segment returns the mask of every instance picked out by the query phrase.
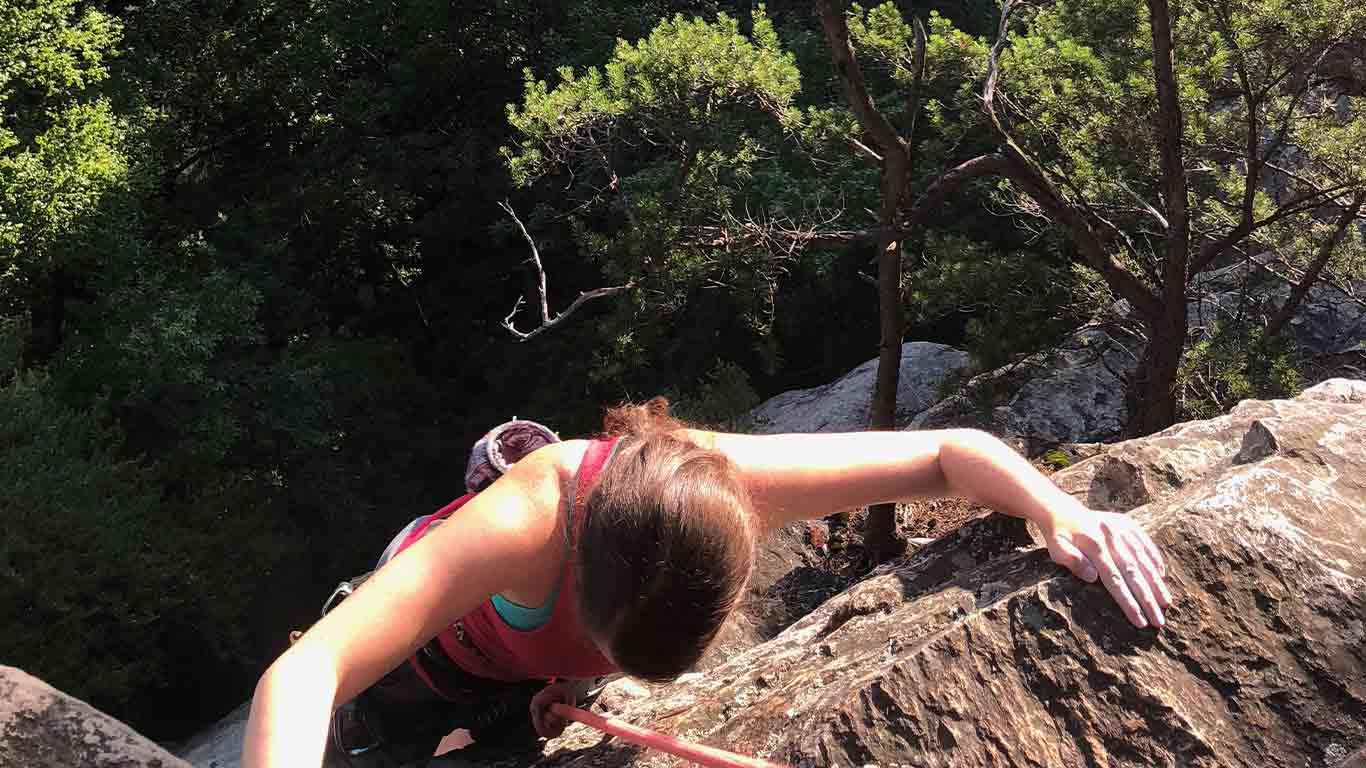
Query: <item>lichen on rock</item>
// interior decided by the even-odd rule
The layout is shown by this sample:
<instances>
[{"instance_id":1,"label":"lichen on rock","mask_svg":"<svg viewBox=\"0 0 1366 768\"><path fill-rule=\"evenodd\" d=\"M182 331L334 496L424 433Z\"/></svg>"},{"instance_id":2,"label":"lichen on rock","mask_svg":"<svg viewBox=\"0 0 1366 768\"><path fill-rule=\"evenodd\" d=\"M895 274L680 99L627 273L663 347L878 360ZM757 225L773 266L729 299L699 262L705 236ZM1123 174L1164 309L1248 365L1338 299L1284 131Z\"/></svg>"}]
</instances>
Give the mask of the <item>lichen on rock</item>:
<instances>
[{"instance_id":1,"label":"lichen on rock","mask_svg":"<svg viewBox=\"0 0 1366 768\"><path fill-rule=\"evenodd\" d=\"M83 702L57 690L35 677L13 667L0 666L0 766L10 768L188 768L189 764L177 758L124 724Z\"/></svg>"}]
</instances>

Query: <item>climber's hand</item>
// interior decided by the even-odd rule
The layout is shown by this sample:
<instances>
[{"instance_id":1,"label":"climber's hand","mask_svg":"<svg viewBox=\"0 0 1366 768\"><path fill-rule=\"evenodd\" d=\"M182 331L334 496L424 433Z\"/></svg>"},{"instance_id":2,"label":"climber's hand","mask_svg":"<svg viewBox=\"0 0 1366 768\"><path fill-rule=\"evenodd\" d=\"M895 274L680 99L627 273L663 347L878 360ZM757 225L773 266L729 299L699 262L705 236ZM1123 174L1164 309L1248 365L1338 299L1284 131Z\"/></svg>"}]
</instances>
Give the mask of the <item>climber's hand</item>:
<instances>
[{"instance_id":1,"label":"climber's hand","mask_svg":"<svg viewBox=\"0 0 1366 768\"><path fill-rule=\"evenodd\" d=\"M542 737L548 739L557 737L565 730L569 721L551 711L551 704L562 703L572 707L576 705L576 697L571 686L564 683L557 683L545 687L533 697L530 707L530 714L537 733Z\"/></svg>"},{"instance_id":2,"label":"climber's hand","mask_svg":"<svg viewBox=\"0 0 1366 768\"><path fill-rule=\"evenodd\" d=\"M1073 574L1087 582L1101 581L1132 624L1141 628L1151 625L1160 628L1166 621L1162 610L1171 604L1171 594L1165 583L1166 566L1161 553L1146 532L1127 514L1092 511L1069 496L1040 525L1053 561L1069 569Z\"/></svg>"}]
</instances>

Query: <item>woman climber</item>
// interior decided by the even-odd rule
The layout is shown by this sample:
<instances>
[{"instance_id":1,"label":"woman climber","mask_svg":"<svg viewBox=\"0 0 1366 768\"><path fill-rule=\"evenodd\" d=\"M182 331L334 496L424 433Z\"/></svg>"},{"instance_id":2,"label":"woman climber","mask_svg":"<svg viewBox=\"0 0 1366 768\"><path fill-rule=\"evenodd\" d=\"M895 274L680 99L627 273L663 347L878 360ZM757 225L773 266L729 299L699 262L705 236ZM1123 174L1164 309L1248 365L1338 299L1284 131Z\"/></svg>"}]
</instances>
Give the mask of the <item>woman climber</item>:
<instances>
[{"instance_id":1,"label":"woman climber","mask_svg":"<svg viewBox=\"0 0 1366 768\"><path fill-rule=\"evenodd\" d=\"M604 439L550 442L514 464L485 489L409 526L386 552L388 559L354 594L339 603L272 664L258 684L245 737L244 766L317 766L322 762L330 730L342 753L404 743L429 757L441 734L468 724L478 745L506 737L554 736L565 726L548 708L584 692L584 681L619 672L649 681L670 681L697 663L736 606L754 566L756 541L793 521L827 516L834 511L881 502L955 494L1036 523L1054 561L1085 581L1100 581L1135 627L1161 627L1170 598L1161 554L1146 533L1124 514L1092 511L1056 487L1009 447L985 433L968 430L753 436L696 431L669 417L664 400L609 410ZM347 744L346 730L357 722L374 743ZM332 713L351 700L353 719L349 724ZM500 719L511 701L518 710Z\"/></svg>"}]
</instances>

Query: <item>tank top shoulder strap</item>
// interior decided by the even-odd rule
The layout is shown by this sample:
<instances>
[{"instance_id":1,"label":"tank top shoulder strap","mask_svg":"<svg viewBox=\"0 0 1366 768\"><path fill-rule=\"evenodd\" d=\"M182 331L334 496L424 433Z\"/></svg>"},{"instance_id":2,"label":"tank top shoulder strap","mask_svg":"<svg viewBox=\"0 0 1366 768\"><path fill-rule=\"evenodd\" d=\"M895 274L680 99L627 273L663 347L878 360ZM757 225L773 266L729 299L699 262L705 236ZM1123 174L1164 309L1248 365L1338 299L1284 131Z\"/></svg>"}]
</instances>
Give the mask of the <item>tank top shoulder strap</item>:
<instances>
[{"instance_id":1,"label":"tank top shoulder strap","mask_svg":"<svg viewBox=\"0 0 1366 768\"><path fill-rule=\"evenodd\" d=\"M614 455L620 442L619 436L593 440L586 451L578 469L570 511L570 527L574 532L571 547L578 539L586 518L586 505L587 499L599 475Z\"/></svg>"}]
</instances>

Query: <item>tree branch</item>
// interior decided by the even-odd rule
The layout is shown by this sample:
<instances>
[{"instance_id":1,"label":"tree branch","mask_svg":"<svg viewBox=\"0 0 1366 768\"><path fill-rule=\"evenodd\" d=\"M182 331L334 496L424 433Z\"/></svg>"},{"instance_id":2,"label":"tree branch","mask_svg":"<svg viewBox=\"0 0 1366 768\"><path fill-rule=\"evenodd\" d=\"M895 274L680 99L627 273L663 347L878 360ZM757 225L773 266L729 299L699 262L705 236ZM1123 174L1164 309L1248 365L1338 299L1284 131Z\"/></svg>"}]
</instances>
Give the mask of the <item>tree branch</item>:
<instances>
[{"instance_id":1,"label":"tree branch","mask_svg":"<svg viewBox=\"0 0 1366 768\"><path fill-rule=\"evenodd\" d=\"M1231 247L1256 231L1293 215L1299 214L1341 197L1351 185L1346 183L1325 189L1316 189L1297 196L1281 206L1273 213L1259 220L1244 220L1223 236L1205 245L1191 264L1191 274L1197 274L1207 269L1212 262Z\"/></svg>"},{"instance_id":2,"label":"tree branch","mask_svg":"<svg viewBox=\"0 0 1366 768\"><path fill-rule=\"evenodd\" d=\"M926 219L952 194L968 182L974 179L991 175L1008 175L1010 164L1006 157L999 153L991 153L967 160L940 175L915 201L907 212L901 224L902 234L908 234L917 227L923 225Z\"/></svg>"},{"instance_id":3,"label":"tree branch","mask_svg":"<svg viewBox=\"0 0 1366 768\"><path fill-rule=\"evenodd\" d=\"M1041 167L1011 136L996 107L1000 55L1007 41L1009 20L1015 4L1013 0L1004 0L997 37L989 53L987 75L982 98L984 113L1001 146L1000 153L1006 160L1002 171L1041 207L1045 215L1065 229L1085 264L1098 271L1111 287L1145 317L1155 318L1159 315L1161 307L1158 297L1110 254L1084 213L1057 192Z\"/></svg>"},{"instance_id":4,"label":"tree branch","mask_svg":"<svg viewBox=\"0 0 1366 768\"><path fill-rule=\"evenodd\" d=\"M1302 278L1303 274L1282 256L1276 255L1273 261L1286 269L1285 275L1272 268L1270 260L1266 261L1252 260L1252 264L1259 270L1268 274L1292 286ZM1335 290L1348 301L1355 305L1366 309L1366 300L1356 295L1351 286L1345 284L1341 279L1335 278L1331 268L1326 268L1320 278L1321 282Z\"/></svg>"},{"instance_id":5,"label":"tree branch","mask_svg":"<svg viewBox=\"0 0 1366 768\"><path fill-rule=\"evenodd\" d=\"M1366 190L1359 190L1338 219L1331 234L1320 246L1314 258L1306 268L1299 281L1293 285L1291 292L1268 325L1266 331L1266 338L1272 338L1278 335L1286 324L1291 319L1330 260L1351 224L1361 214L1361 208L1366 202Z\"/></svg>"},{"instance_id":6,"label":"tree branch","mask_svg":"<svg viewBox=\"0 0 1366 768\"><path fill-rule=\"evenodd\" d=\"M531 263L537 279L536 285L540 308L540 324L529 331L521 331L516 328L514 320L525 300L525 296L519 296L512 309L500 324L520 341L526 341L561 324L582 306L592 300L618 295L635 287L635 280L619 286L605 287L583 292L563 311L552 317L549 311L546 274L535 242L509 202L503 201L498 204L515 222L530 246L531 256L525 261Z\"/></svg>"},{"instance_id":7,"label":"tree branch","mask_svg":"<svg viewBox=\"0 0 1366 768\"><path fill-rule=\"evenodd\" d=\"M1254 214L1255 195L1264 157L1259 152L1260 130L1259 117L1260 99L1258 94L1254 94L1250 76L1247 70L1245 56L1232 29L1227 2L1221 2L1216 9L1217 26L1227 45L1231 47L1234 53L1233 59L1238 78L1240 92L1247 112L1245 119L1246 127L1242 152L1245 154L1246 172L1241 205L1241 221L1250 223Z\"/></svg>"},{"instance_id":8,"label":"tree branch","mask_svg":"<svg viewBox=\"0 0 1366 768\"><path fill-rule=\"evenodd\" d=\"M927 34L919 17L913 17L914 45L911 60L913 79L908 100L909 104L909 124L905 135L910 143L914 143L916 139L919 112L921 108L927 44Z\"/></svg>"},{"instance_id":9,"label":"tree branch","mask_svg":"<svg viewBox=\"0 0 1366 768\"><path fill-rule=\"evenodd\" d=\"M1174 73L1171 19L1167 0L1148 0L1153 51L1154 78L1158 100L1156 127L1159 141L1163 189L1167 213L1166 252L1163 261L1163 289L1169 306L1177 298L1184 296L1190 245L1189 216L1187 205L1187 182L1183 158L1183 118L1179 98L1179 87Z\"/></svg>"},{"instance_id":10,"label":"tree branch","mask_svg":"<svg viewBox=\"0 0 1366 768\"><path fill-rule=\"evenodd\" d=\"M847 100L865 132L869 134L884 156L894 151L903 151L901 138L891 124L876 107L868 93L862 72L853 51L843 5L835 0L820 0L817 4L827 42L831 51L838 77L845 92Z\"/></svg>"}]
</instances>

